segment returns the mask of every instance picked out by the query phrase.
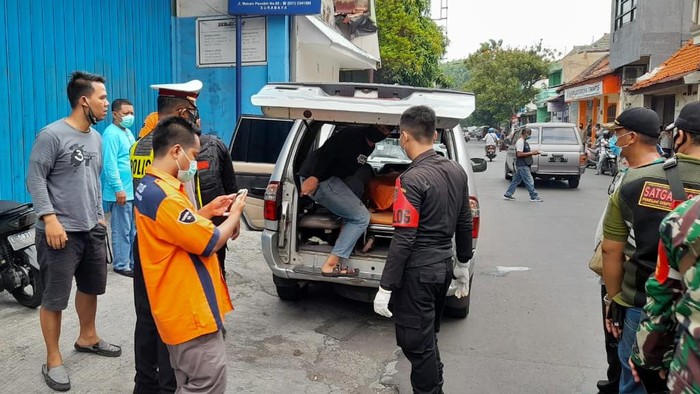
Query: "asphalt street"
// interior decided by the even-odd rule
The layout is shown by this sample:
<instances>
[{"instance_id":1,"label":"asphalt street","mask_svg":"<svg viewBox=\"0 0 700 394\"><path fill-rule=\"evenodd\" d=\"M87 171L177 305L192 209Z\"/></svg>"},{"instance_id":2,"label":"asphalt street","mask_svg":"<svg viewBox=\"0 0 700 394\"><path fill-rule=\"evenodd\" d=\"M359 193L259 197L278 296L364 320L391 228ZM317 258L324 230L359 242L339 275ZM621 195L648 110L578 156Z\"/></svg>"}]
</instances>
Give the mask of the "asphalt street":
<instances>
[{"instance_id":1,"label":"asphalt street","mask_svg":"<svg viewBox=\"0 0 700 394\"><path fill-rule=\"evenodd\" d=\"M445 318L438 342L445 367L445 393L595 393L595 382L604 377L604 352L597 278L586 266L593 249L593 232L606 201L611 176L597 176L588 169L578 189L569 189L564 182L540 182L536 185L545 203L530 203L524 188L516 190L516 201L504 201L501 196L509 184L503 177L505 152L500 152L484 173L475 174L481 206L481 226L470 316L465 320ZM258 233L244 232L239 240L229 243L228 279L236 310L227 317L228 393L410 393L409 365L395 344L392 322L373 313L372 305L344 299L326 285L313 286L303 300L293 303L278 300L270 273L260 251ZM64 314L61 347L75 393L128 393L133 389L133 340L135 319L131 281L110 271L107 293L99 299L97 323L101 337L124 348L122 357L110 359L72 351L77 332L77 319L72 304ZM40 372L45 355L37 311L23 308L8 293L0 293L0 393L49 393ZM472 157L483 157L483 142L469 142ZM527 267L522 271L508 271L513 267Z\"/></svg>"}]
</instances>

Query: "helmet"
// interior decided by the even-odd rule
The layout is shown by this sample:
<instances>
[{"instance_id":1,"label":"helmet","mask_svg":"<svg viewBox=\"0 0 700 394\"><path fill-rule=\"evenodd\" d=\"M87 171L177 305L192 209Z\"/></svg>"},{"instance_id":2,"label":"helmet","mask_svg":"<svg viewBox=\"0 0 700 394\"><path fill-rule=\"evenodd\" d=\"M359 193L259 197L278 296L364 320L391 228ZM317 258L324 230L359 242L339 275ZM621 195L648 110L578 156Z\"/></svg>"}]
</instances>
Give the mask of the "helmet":
<instances>
[{"instance_id":1,"label":"helmet","mask_svg":"<svg viewBox=\"0 0 700 394\"><path fill-rule=\"evenodd\" d=\"M495 129L491 127L491 128L488 129L488 131L489 133L494 132L495 132Z\"/></svg>"}]
</instances>

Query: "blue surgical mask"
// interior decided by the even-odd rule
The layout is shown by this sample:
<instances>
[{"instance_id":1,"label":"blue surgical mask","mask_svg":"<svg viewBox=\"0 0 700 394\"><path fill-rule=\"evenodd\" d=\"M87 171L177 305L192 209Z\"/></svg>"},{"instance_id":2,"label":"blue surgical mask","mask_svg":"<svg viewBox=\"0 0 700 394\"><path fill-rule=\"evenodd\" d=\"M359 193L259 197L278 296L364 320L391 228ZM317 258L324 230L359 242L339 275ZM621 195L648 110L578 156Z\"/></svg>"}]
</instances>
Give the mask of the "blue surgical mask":
<instances>
[{"instance_id":1,"label":"blue surgical mask","mask_svg":"<svg viewBox=\"0 0 700 394\"><path fill-rule=\"evenodd\" d=\"M613 137L609 139L608 144L608 145L612 152L616 157L620 157L622 150L622 148L618 147L616 144L618 137L619 136L615 135Z\"/></svg>"},{"instance_id":2,"label":"blue surgical mask","mask_svg":"<svg viewBox=\"0 0 700 394\"><path fill-rule=\"evenodd\" d=\"M120 122L120 126L124 128L129 128L133 126L134 122L134 115L133 115L129 114L131 115L126 115L122 117L122 121Z\"/></svg>"},{"instance_id":3,"label":"blue surgical mask","mask_svg":"<svg viewBox=\"0 0 700 394\"><path fill-rule=\"evenodd\" d=\"M193 180L197 171L197 160L190 160L183 148L183 152L190 163L189 169L183 170L180 168L179 161L175 161L178 167L178 172L177 179L184 183L189 182Z\"/></svg>"}]
</instances>

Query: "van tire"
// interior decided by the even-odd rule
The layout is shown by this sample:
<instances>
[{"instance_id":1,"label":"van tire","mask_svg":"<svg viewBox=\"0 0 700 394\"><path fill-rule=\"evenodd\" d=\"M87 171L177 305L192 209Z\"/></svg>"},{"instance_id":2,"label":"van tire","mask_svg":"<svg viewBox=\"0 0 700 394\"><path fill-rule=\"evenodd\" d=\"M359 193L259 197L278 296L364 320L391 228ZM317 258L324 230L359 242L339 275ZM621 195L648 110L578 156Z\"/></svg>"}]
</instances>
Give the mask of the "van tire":
<instances>
[{"instance_id":1,"label":"van tire","mask_svg":"<svg viewBox=\"0 0 700 394\"><path fill-rule=\"evenodd\" d=\"M568 184L569 188L578 188L580 180L580 176L576 176L568 179Z\"/></svg>"},{"instance_id":2,"label":"van tire","mask_svg":"<svg viewBox=\"0 0 700 394\"><path fill-rule=\"evenodd\" d=\"M288 301L297 301L301 299L303 295L305 288L301 286L297 280L283 278L273 275L273 282L275 283L276 289L278 296L281 300Z\"/></svg>"},{"instance_id":3,"label":"van tire","mask_svg":"<svg viewBox=\"0 0 700 394\"><path fill-rule=\"evenodd\" d=\"M505 172L504 170L505 175L505 179L509 181L513 180L512 179L512 175L510 175L508 170L508 166L509 165L505 164Z\"/></svg>"},{"instance_id":4,"label":"van tire","mask_svg":"<svg viewBox=\"0 0 700 394\"><path fill-rule=\"evenodd\" d=\"M472 286L473 274L470 278L470 291L468 296L464 299L459 299L455 296L447 297L445 307L443 314L450 317L463 319L467 317L469 313L470 309L470 305L471 297L473 290Z\"/></svg>"}]
</instances>

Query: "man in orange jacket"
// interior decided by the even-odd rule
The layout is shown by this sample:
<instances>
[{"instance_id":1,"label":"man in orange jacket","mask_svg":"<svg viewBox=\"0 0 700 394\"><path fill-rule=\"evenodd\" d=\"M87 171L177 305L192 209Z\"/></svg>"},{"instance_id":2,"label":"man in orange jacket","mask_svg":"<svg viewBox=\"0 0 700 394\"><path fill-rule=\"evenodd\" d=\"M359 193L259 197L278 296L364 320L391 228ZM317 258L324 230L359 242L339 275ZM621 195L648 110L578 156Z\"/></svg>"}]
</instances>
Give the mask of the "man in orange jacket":
<instances>
[{"instance_id":1,"label":"man in orange jacket","mask_svg":"<svg viewBox=\"0 0 700 394\"><path fill-rule=\"evenodd\" d=\"M218 265L216 251L225 246L228 239L237 237L240 230L240 218L245 202L245 194L221 196L197 211L185 192L183 183L192 180L197 170L196 158L200 149L199 137L192 123L180 117L170 117L161 121L153 132L154 161L148 169L136 191L136 220L138 245L144 279L153 317L163 342L167 345L179 392L226 392L226 358L223 334L224 315L233 310L227 287ZM218 227L211 222L210 217L225 215L229 217Z\"/></svg>"}]
</instances>

